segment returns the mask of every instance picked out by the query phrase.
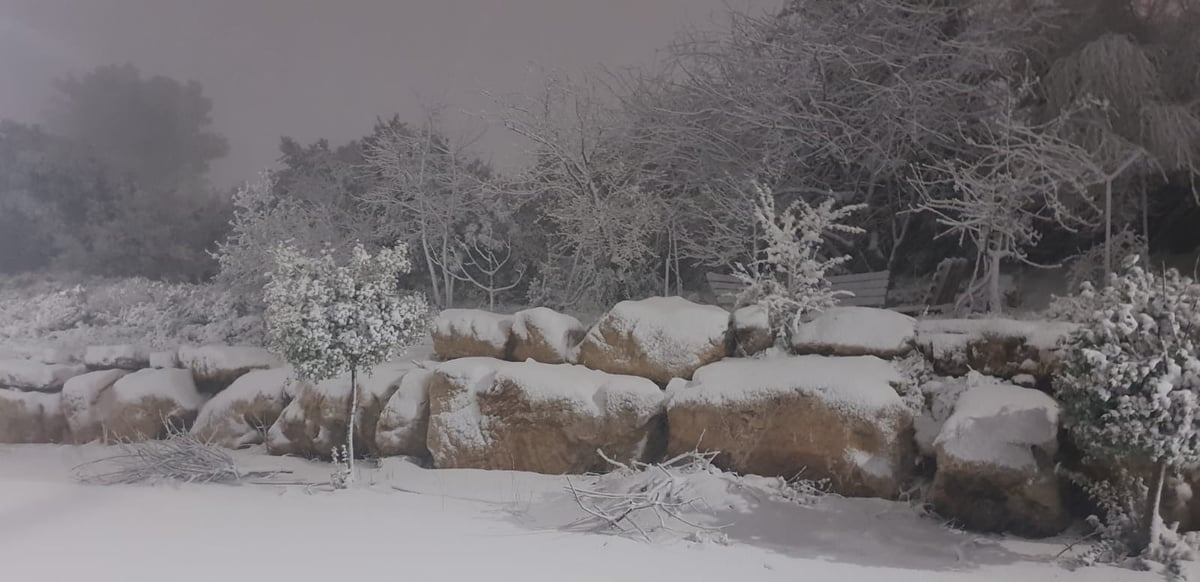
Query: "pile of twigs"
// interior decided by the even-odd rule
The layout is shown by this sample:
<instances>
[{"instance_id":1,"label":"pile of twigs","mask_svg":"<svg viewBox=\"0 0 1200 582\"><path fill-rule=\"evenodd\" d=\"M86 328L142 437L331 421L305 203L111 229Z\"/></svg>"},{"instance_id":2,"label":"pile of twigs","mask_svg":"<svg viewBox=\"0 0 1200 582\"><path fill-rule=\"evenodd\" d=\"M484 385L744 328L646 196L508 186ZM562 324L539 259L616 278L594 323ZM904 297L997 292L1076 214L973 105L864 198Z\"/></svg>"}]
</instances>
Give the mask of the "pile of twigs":
<instances>
[{"instance_id":1,"label":"pile of twigs","mask_svg":"<svg viewBox=\"0 0 1200 582\"><path fill-rule=\"evenodd\" d=\"M180 430L173 430L167 439L119 445L120 453L77 466L74 470L76 479L84 483L106 485L153 483L166 481L192 483L230 483L239 481L243 476L239 472L232 457L227 451Z\"/></svg>"}]
</instances>

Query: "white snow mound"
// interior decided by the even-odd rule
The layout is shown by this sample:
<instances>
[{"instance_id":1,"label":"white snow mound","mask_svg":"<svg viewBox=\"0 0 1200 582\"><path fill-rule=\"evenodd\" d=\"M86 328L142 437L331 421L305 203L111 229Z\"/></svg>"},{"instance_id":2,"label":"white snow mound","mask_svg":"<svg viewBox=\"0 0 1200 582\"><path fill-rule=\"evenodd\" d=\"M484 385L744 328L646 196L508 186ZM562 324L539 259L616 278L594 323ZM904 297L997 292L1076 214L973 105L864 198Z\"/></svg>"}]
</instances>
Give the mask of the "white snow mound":
<instances>
[{"instance_id":1,"label":"white snow mound","mask_svg":"<svg viewBox=\"0 0 1200 582\"><path fill-rule=\"evenodd\" d=\"M190 371L181 369L145 369L128 374L116 381L111 390L117 402L135 404L147 398L153 398L169 400L177 404L181 409L198 411L204 402L203 396L198 392Z\"/></svg>"},{"instance_id":2,"label":"white snow mound","mask_svg":"<svg viewBox=\"0 0 1200 582\"><path fill-rule=\"evenodd\" d=\"M976 375L970 388L959 397L953 414L946 421L934 444L943 453L961 461L993 465L1020 470L1036 470L1037 464L1030 447L1038 446L1052 456L1057 449L1059 406L1051 397L1037 390L1024 388Z\"/></svg>"},{"instance_id":3,"label":"white snow mound","mask_svg":"<svg viewBox=\"0 0 1200 582\"><path fill-rule=\"evenodd\" d=\"M512 335L521 342L529 342L535 340L535 335L544 341L559 361L569 361L574 344L584 330L582 323L574 317L543 307L539 307L518 312L514 316L512 327Z\"/></svg>"},{"instance_id":4,"label":"white snow mound","mask_svg":"<svg viewBox=\"0 0 1200 582\"><path fill-rule=\"evenodd\" d=\"M5 387L23 390L55 392L61 389L66 380L87 372L86 368L81 365L46 364L31 360L21 359L0 360L0 387Z\"/></svg>"},{"instance_id":5,"label":"white snow mound","mask_svg":"<svg viewBox=\"0 0 1200 582\"><path fill-rule=\"evenodd\" d=\"M71 378L65 382L62 392L62 405L69 428L78 440L87 439L97 438L101 419L96 408L102 392L110 388L120 379L130 372L119 369L111 369L92 372Z\"/></svg>"},{"instance_id":6,"label":"white snow mound","mask_svg":"<svg viewBox=\"0 0 1200 582\"><path fill-rule=\"evenodd\" d=\"M830 307L810 321L799 323L793 331L792 340L794 351L799 354L850 355L874 355L882 357L894 357L910 351L915 337L916 322L912 317L890 310L865 307Z\"/></svg>"},{"instance_id":7,"label":"white snow mound","mask_svg":"<svg viewBox=\"0 0 1200 582\"><path fill-rule=\"evenodd\" d=\"M84 356L84 364L93 369L110 369L115 368L132 370L148 367L150 363L150 356L146 349L133 345L116 345L92 346L87 347Z\"/></svg>"},{"instance_id":8,"label":"white snow mound","mask_svg":"<svg viewBox=\"0 0 1200 582\"><path fill-rule=\"evenodd\" d=\"M473 309L445 309L436 317L434 324L434 330L436 334L446 337L465 337L484 343L498 350L504 350L514 323L514 316Z\"/></svg>"}]
</instances>

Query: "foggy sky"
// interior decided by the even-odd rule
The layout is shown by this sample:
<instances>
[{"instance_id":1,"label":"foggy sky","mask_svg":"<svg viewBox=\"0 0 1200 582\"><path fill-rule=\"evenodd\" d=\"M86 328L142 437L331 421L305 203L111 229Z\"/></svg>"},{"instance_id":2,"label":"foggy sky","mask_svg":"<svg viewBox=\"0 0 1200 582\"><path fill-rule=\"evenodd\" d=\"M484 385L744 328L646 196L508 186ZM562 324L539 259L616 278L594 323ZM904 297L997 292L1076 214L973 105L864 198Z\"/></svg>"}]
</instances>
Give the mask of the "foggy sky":
<instances>
[{"instance_id":1,"label":"foggy sky","mask_svg":"<svg viewBox=\"0 0 1200 582\"><path fill-rule=\"evenodd\" d=\"M424 104L443 103L461 113L451 129L465 133L484 122L470 117L495 108L493 101L478 94L485 89L500 94L537 89L536 67L584 71L602 64L617 67L651 63L677 30L687 25L710 27L721 20L725 6L762 8L778 4L778 0L0 0L0 118L34 122L45 112L52 79L109 63L133 63L145 73L199 81L214 104L215 129L230 139L231 154L214 166L214 180L224 186L247 178L276 159L279 136L286 134L306 142L323 136L339 143L367 133L376 117L399 113L403 119L418 121ZM513 138L500 128L490 128L478 149L503 167L520 158Z\"/></svg>"}]
</instances>

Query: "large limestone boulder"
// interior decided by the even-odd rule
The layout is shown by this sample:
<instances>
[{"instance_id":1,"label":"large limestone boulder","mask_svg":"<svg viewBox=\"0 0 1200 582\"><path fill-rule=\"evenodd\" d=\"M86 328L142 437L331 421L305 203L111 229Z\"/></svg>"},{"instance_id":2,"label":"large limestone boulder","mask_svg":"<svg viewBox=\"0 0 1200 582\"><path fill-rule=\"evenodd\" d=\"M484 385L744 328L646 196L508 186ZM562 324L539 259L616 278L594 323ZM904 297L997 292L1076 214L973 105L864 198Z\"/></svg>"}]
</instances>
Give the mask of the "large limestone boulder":
<instances>
[{"instance_id":1,"label":"large limestone boulder","mask_svg":"<svg viewBox=\"0 0 1200 582\"><path fill-rule=\"evenodd\" d=\"M226 388L237 379L250 371L283 367L283 361L266 349L257 347L210 345L197 347L180 347L177 352L177 364L191 372L198 389L205 393L214 394Z\"/></svg>"},{"instance_id":2,"label":"large limestone boulder","mask_svg":"<svg viewBox=\"0 0 1200 582\"><path fill-rule=\"evenodd\" d=\"M115 369L90 372L67 380L62 391L62 410L73 440L77 445L103 439L103 425L99 402L102 394L111 389L114 384L129 373L127 370Z\"/></svg>"},{"instance_id":3,"label":"large limestone boulder","mask_svg":"<svg viewBox=\"0 0 1200 582\"><path fill-rule=\"evenodd\" d=\"M194 421L205 399L197 389L190 372L182 369L144 369L121 377L109 389L101 391L96 403L96 411L100 418L105 440L109 442L137 442L165 437L172 430L184 430Z\"/></svg>"},{"instance_id":4,"label":"large limestone boulder","mask_svg":"<svg viewBox=\"0 0 1200 582\"><path fill-rule=\"evenodd\" d=\"M60 395L34 392L26 392L9 389L0 389L0 443L9 444L48 443L59 443L65 440L67 431L66 422L61 411Z\"/></svg>"},{"instance_id":5,"label":"large limestone boulder","mask_svg":"<svg viewBox=\"0 0 1200 582\"><path fill-rule=\"evenodd\" d=\"M970 529L991 532L1010 532L1027 536L1049 536L1061 532L1069 523L1054 470L1054 459L1058 443L1058 404L1044 393L976 376L975 384L960 396L953 413L945 423L934 444L937 452L937 471L929 499L938 512Z\"/></svg>"},{"instance_id":6,"label":"large limestone boulder","mask_svg":"<svg viewBox=\"0 0 1200 582\"><path fill-rule=\"evenodd\" d=\"M276 455L294 455L312 458L330 459L335 449L346 445L351 393L350 374L346 374L312 385L304 385L299 389L267 432L266 443L269 453ZM397 361L383 364L358 375L359 400L355 438L355 454L360 455L369 452L381 412L388 400L398 388L401 380L406 373L417 366L413 362Z\"/></svg>"},{"instance_id":7,"label":"large limestone boulder","mask_svg":"<svg viewBox=\"0 0 1200 582\"><path fill-rule=\"evenodd\" d=\"M468 357L487 357L505 359L509 353L510 340L514 320L513 316L493 313L481 310L465 309L448 309L442 311L435 319L432 331L434 351L438 358L445 360Z\"/></svg>"},{"instance_id":8,"label":"large limestone boulder","mask_svg":"<svg viewBox=\"0 0 1200 582\"><path fill-rule=\"evenodd\" d=\"M118 369L135 370L150 367L150 354L148 350L134 345L115 345L89 346L84 353L84 363L89 369L96 370Z\"/></svg>"},{"instance_id":9,"label":"large limestone boulder","mask_svg":"<svg viewBox=\"0 0 1200 582\"><path fill-rule=\"evenodd\" d=\"M434 368L416 368L406 373L378 416L372 452L380 457L405 455L419 457L425 457L429 455L427 443L430 407L429 402L429 389L435 375Z\"/></svg>"},{"instance_id":10,"label":"large limestone boulder","mask_svg":"<svg viewBox=\"0 0 1200 582\"><path fill-rule=\"evenodd\" d=\"M749 305L736 310L731 314L728 344L728 352L730 356L739 357L747 357L756 355L774 346L775 338L771 331L768 311L763 305Z\"/></svg>"},{"instance_id":11,"label":"large limestone boulder","mask_svg":"<svg viewBox=\"0 0 1200 582\"><path fill-rule=\"evenodd\" d=\"M48 364L26 359L11 359L9 360L0 360L0 388L6 388L29 391L56 392L60 391L66 380L82 374L87 371L83 365L63 364Z\"/></svg>"},{"instance_id":12,"label":"large limestone boulder","mask_svg":"<svg viewBox=\"0 0 1200 582\"><path fill-rule=\"evenodd\" d=\"M302 387L291 366L265 370L253 370L238 378L227 388L206 402L200 411L191 432L203 440L219 446L236 449L263 443L267 432Z\"/></svg>"},{"instance_id":13,"label":"large limestone boulder","mask_svg":"<svg viewBox=\"0 0 1200 582\"><path fill-rule=\"evenodd\" d=\"M843 356L871 355L887 359L903 356L913 349L916 322L914 318L894 311L874 308L849 306L830 308L797 325L792 334L792 351L799 355L813 354Z\"/></svg>"},{"instance_id":14,"label":"large limestone boulder","mask_svg":"<svg viewBox=\"0 0 1200 582\"><path fill-rule=\"evenodd\" d=\"M700 368L691 382L675 381L668 389L668 415L670 430L668 455L694 450L721 451L714 463L735 472L790 478L800 475L812 480L829 479L832 490L842 495L894 498L909 477L913 463L912 414L894 388L906 381L891 363L875 357L786 356L760 359L729 359Z\"/></svg>"},{"instance_id":15,"label":"large limestone boulder","mask_svg":"<svg viewBox=\"0 0 1200 582\"><path fill-rule=\"evenodd\" d=\"M587 330L577 318L542 307L516 312L512 328L511 360L522 361L529 359L548 364L558 364L570 362L573 350L583 338Z\"/></svg>"},{"instance_id":16,"label":"large limestone boulder","mask_svg":"<svg viewBox=\"0 0 1200 582\"><path fill-rule=\"evenodd\" d=\"M664 385L674 378L690 379L698 368L722 358L726 351L726 336L730 313L718 307L697 304L679 297L655 297L637 301L623 301L612 308L587 334L579 349L578 362L590 368L614 374L639 376Z\"/></svg>"},{"instance_id":17,"label":"large limestone boulder","mask_svg":"<svg viewBox=\"0 0 1200 582\"><path fill-rule=\"evenodd\" d=\"M1061 361L1061 345L1079 326L1065 322L1025 321L1002 319L932 319L918 321L916 341L918 347L930 362L936 373L947 376L962 376L971 371L1006 379L1028 377L1044 382L1054 375Z\"/></svg>"},{"instance_id":18,"label":"large limestone boulder","mask_svg":"<svg viewBox=\"0 0 1200 582\"><path fill-rule=\"evenodd\" d=\"M428 445L436 467L519 470L551 474L570 474L611 469L597 452L598 448L611 458L623 462L651 457L661 448L663 392L652 382L643 378L609 374L570 364L552 365L533 362L505 362L487 358L467 358L439 365L429 389L430 411Z\"/></svg>"}]
</instances>

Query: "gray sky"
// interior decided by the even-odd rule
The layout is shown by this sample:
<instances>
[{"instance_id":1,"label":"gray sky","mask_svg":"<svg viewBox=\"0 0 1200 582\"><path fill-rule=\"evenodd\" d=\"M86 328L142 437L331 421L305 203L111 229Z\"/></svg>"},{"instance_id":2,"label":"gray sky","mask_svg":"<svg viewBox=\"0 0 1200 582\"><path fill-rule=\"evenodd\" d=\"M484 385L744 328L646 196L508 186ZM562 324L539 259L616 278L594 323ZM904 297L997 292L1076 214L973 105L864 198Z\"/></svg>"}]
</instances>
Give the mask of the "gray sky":
<instances>
[{"instance_id":1,"label":"gray sky","mask_svg":"<svg viewBox=\"0 0 1200 582\"><path fill-rule=\"evenodd\" d=\"M275 161L279 136L286 134L307 141L324 136L338 143L368 132L376 117L397 114L416 121L424 104L443 102L456 111L482 113L495 105L479 92L509 93L536 89L536 67L584 71L602 64L617 67L650 63L675 32L688 25L710 28L728 6L762 8L778 5L778 0L0 0L0 117L34 122L44 110L53 78L105 64L130 62L147 72L201 82L213 100L215 128L228 137L233 150L215 168L214 176L223 186L245 178ZM512 137L499 128L490 128L479 149L503 166L517 157ZM465 131L465 114L451 129Z\"/></svg>"}]
</instances>

